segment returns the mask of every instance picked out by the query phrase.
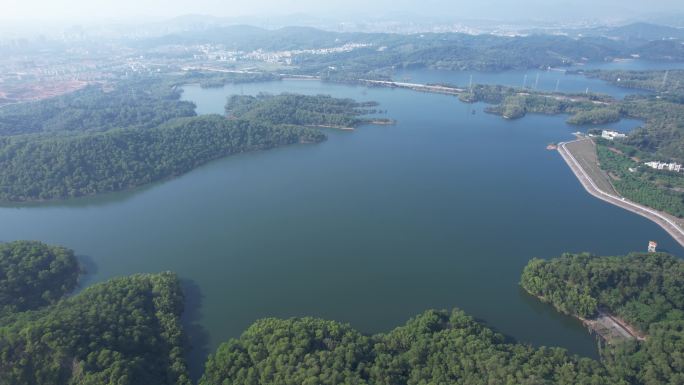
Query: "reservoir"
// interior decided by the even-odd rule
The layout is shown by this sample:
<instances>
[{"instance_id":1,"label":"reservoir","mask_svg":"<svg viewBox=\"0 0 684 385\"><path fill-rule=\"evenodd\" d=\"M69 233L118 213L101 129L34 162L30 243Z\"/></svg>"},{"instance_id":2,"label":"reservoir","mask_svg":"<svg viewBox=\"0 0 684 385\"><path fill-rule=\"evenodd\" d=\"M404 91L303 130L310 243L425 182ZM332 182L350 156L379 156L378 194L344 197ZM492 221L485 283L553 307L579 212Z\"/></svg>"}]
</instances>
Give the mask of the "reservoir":
<instances>
[{"instance_id":1,"label":"reservoir","mask_svg":"<svg viewBox=\"0 0 684 385\"><path fill-rule=\"evenodd\" d=\"M611 84L602 80L587 78L579 74L568 73L565 71L582 70L627 70L634 71L684 69L684 63L676 62L671 63L659 62L651 62L640 60L622 60L612 62L590 63L563 68L516 70L511 70L496 72L429 70L420 69L414 70L399 70L392 75L394 81L409 81L419 83L446 83L463 87L469 86L471 79L473 84L493 84L514 87L524 87L545 92L586 93L584 92L607 94L619 99L631 94L645 94L649 91L623 88Z\"/></svg>"},{"instance_id":2,"label":"reservoir","mask_svg":"<svg viewBox=\"0 0 684 385\"><path fill-rule=\"evenodd\" d=\"M328 140L319 144L296 145L262 152L243 154L214 161L177 178L137 190L64 202L0 208L0 240L33 239L73 248L89 269L82 285L140 272L177 271L187 288L187 315L185 320L194 347L190 357L195 373L205 358L221 342L238 335L255 320L265 317L313 316L347 322L364 333L388 331L429 308L461 308L490 327L523 343L563 347L583 356L597 357L596 342L578 322L525 295L518 287L520 272L531 257L551 258L565 252L587 251L604 256L646 250L649 239L657 241L661 249L682 257L684 251L662 229L648 220L587 195L557 152L544 149L548 143L571 139L576 127L567 125L563 116L532 115L511 122L483 112L484 104L466 105L454 97L394 89L327 84L316 81L287 80L207 89L186 85L183 99L195 101L198 113L222 113L227 95L289 92L330 95L379 102L387 117L398 120L395 126L363 126L352 132L327 130ZM625 131L640 123L626 120L617 126Z\"/></svg>"}]
</instances>

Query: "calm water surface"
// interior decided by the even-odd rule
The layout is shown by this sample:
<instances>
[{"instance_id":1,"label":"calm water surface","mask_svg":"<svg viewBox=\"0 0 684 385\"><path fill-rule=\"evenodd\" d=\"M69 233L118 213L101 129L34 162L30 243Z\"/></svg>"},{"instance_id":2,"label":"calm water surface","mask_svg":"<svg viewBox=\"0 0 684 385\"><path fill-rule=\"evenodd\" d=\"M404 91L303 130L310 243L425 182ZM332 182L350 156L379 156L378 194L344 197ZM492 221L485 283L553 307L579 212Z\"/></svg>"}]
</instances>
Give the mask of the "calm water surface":
<instances>
[{"instance_id":1,"label":"calm water surface","mask_svg":"<svg viewBox=\"0 0 684 385\"><path fill-rule=\"evenodd\" d=\"M353 132L327 131L330 139L320 144L300 145L224 158L175 179L135 191L53 204L0 208L0 240L36 239L73 248L90 267L85 285L122 275L169 270L178 272L189 290L187 323L195 346L191 359L196 374L205 355L230 337L237 337L250 324L261 317L315 316L344 321L366 333L388 331L428 308L461 308L501 332L533 345L559 345L581 355L596 357L595 342L576 321L560 315L522 293L518 286L520 271L531 257L553 257L567 251L615 255L646 248L648 240L657 240L662 248L681 256L684 252L667 234L652 222L591 197L585 192L556 152L544 150L548 142L567 140L577 128L566 125L563 117L531 116L510 122L482 112L484 105L464 105L452 97L399 90L332 85L311 81L281 81L205 90L188 85L183 98L197 102L199 113L221 113L227 95L238 93L279 92L321 93L378 101L399 124L395 126L364 126Z\"/></svg>"},{"instance_id":2,"label":"calm water surface","mask_svg":"<svg viewBox=\"0 0 684 385\"><path fill-rule=\"evenodd\" d=\"M567 74L564 68L541 70L534 69L493 72L430 70L421 69L397 71L392 77L399 82L403 80L424 83L449 83L461 86L467 86L472 78L473 84L497 84L515 87L524 87L545 91L555 91L577 93L591 92L608 94L620 99L627 95L648 93L649 91L629 89L618 87L598 79L590 79L581 75ZM589 63L579 66L567 67L571 70L593 69L614 70L657 70L680 69L684 68L684 63L678 62L651 62L640 60L623 60L623 61L599 63Z\"/></svg>"}]
</instances>

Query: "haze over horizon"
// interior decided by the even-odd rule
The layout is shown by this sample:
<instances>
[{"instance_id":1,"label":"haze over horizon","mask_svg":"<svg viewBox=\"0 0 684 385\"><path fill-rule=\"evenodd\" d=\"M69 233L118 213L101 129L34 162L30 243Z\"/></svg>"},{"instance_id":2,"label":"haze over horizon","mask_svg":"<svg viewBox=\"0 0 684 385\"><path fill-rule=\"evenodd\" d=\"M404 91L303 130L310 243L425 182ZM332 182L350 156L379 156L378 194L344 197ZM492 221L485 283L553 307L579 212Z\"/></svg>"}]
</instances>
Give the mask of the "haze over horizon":
<instances>
[{"instance_id":1,"label":"haze over horizon","mask_svg":"<svg viewBox=\"0 0 684 385\"><path fill-rule=\"evenodd\" d=\"M293 1L259 0L227 4L218 0L198 0L191 2L176 0L115 0L92 1L78 0L65 0L58 3L47 0L3 0L4 6L0 20L17 23L39 20L47 22L101 22L105 21L128 22L159 21L186 15L206 15L220 17L270 16L275 17L297 14L335 19L361 17L372 18L381 14L386 18L395 16L409 22L412 18L451 21L470 19L508 21L536 20L541 21L562 21L599 20L605 22L636 21L647 21L671 18L676 21L675 15L684 13L684 2L676 0L661 0L657 5L636 0L607 0L600 3L588 0L569 1L563 0L558 1L524 0L513 2L502 0L483 0L476 3L471 1L424 0L420 2L404 0L378 0L371 2L355 0L321 2L310 0Z\"/></svg>"}]
</instances>

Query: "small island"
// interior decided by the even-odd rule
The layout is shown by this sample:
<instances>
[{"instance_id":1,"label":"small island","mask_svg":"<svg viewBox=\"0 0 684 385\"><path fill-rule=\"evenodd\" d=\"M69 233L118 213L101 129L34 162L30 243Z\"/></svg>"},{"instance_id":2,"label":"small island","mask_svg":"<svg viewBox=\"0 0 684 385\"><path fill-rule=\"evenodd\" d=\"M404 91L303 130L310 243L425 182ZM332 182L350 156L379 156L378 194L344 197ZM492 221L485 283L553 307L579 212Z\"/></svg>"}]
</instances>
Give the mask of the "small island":
<instances>
[{"instance_id":1,"label":"small island","mask_svg":"<svg viewBox=\"0 0 684 385\"><path fill-rule=\"evenodd\" d=\"M363 124L389 125L395 122L389 119L368 116L378 114L376 102L357 102L351 99L334 98L326 95L318 95L314 96L297 94L282 94L278 95L260 94L256 96L234 95L228 98L225 108L226 116L232 119L244 119L254 121L261 121L271 124L283 123L308 127L325 128L333 128L345 130L351 130Z\"/></svg>"}]
</instances>

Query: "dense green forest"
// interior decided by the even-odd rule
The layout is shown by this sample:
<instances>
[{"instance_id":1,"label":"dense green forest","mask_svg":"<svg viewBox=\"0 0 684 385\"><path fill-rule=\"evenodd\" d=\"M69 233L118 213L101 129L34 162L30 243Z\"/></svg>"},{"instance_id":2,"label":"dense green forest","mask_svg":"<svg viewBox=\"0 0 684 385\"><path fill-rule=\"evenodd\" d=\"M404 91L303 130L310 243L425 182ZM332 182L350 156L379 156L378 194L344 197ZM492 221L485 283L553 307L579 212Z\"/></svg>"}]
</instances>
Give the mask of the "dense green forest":
<instances>
[{"instance_id":1,"label":"dense green forest","mask_svg":"<svg viewBox=\"0 0 684 385\"><path fill-rule=\"evenodd\" d=\"M625 56L638 48L619 41L596 37L581 39L562 36L540 35L509 37L489 35L475 35L459 33L394 34L388 33L341 33L302 27L287 27L275 30L269 30L246 26L231 26L162 37L141 42L146 49L167 44L200 44L209 43L220 44L229 50L248 51L261 49L265 51L296 50L306 50L337 47L351 43L364 44L368 46L349 51L320 55L314 53L297 55L292 59L297 71L309 74L316 74L333 79L345 78L352 74L365 74L381 70L386 73L394 68L425 66L446 69L497 70L535 68L564 65L585 60L603 61L608 58Z\"/></svg>"},{"instance_id":2,"label":"dense green forest","mask_svg":"<svg viewBox=\"0 0 684 385\"><path fill-rule=\"evenodd\" d=\"M601 30L581 30L582 34L571 36L539 33L513 37L489 34L448 33L413 33L409 34L387 33L337 32L307 27L289 26L277 29L268 29L245 25L224 26L184 32L158 37L137 40L133 46L145 50L152 50L156 47L171 45L217 44L233 51L252 51L307 50L336 47L352 43L370 44L368 48L328 55L295 56L297 65L325 68L330 64L345 67L370 68L417 65L441 66L445 68L500 70L515 68L534 68L586 61L603 61L638 53L645 60L680 61L684 58L684 51L681 47L681 33L675 28L644 24L613 28L609 31ZM677 39L662 39L677 35Z\"/></svg>"},{"instance_id":3,"label":"dense green forest","mask_svg":"<svg viewBox=\"0 0 684 385\"><path fill-rule=\"evenodd\" d=\"M77 260L72 251L61 247L49 246L39 242L21 241L7 243L0 243L0 316L13 312L30 310L53 304L76 287L80 271Z\"/></svg>"},{"instance_id":4,"label":"dense green forest","mask_svg":"<svg viewBox=\"0 0 684 385\"><path fill-rule=\"evenodd\" d=\"M607 369L613 378L620 378L631 384L655 385L660 384L674 385L684 383L684 262L671 255L653 253L649 254L632 254L622 257L597 257L587 254L567 254L549 261L534 259L529 262L521 275L521 284L524 289L566 313L586 317L594 315L598 308L602 308L620 317L648 334L645 341L634 340L605 346L602 352L602 358Z\"/></svg>"},{"instance_id":5,"label":"dense green forest","mask_svg":"<svg viewBox=\"0 0 684 385\"><path fill-rule=\"evenodd\" d=\"M514 119L523 117L528 113L551 114L569 114L568 123L580 125L589 124L602 124L616 121L620 119L620 110L612 106L615 101L608 96L597 94L576 94L558 93L541 91L497 85L475 85L459 96L460 100L467 103L484 102L493 105L486 108L487 112L503 116L508 119Z\"/></svg>"},{"instance_id":6,"label":"dense green forest","mask_svg":"<svg viewBox=\"0 0 684 385\"><path fill-rule=\"evenodd\" d=\"M183 296L177 277L169 272L156 275L139 275L111 280L88 288L76 296L40 310L14 314L0 320L0 384L70 385L75 384L89 385L106 384L128 385L167 384L190 385L183 353L183 334L179 319L183 306Z\"/></svg>"},{"instance_id":7,"label":"dense green forest","mask_svg":"<svg viewBox=\"0 0 684 385\"><path fill-rule=\"evenodd\" d=\"M74 297L62 298L76 286L79 269L72 250L37 242L19 241L0 245L0 310L0 376L0 384L7 385L104 385L167 384L190 385L183 352L185 342L179 318L183 310L183 295L178 278L174 274L140 275L114 279L88 288Z\"/></svg>"},{"instance_id":8,"label":"dense green forest","mask_svg":"<svg viewBox=\"0 0 684 385\"><path fill-rule=\"evenodd\" d=\"M280 80L282 76L266 72L256 73L258 72L210 72L194 71L186 74L182 79L182 83L187 84L196 82L203 88L220 88L227 84L236 84Z\"/></svg>"},{"instance_id":9,"label":"dense green forest","mask_svg":"<svg viewBox=\"0 0 684 385\"><path fill-rule=\"evenodd\" d=\"M299 72L320 75L326 80L345 81L360 78L389 79L396 69L425 67L452 70L498 71L520 69L558 67L587 61L600 62L628 56L636 52L641 53L644 59L673 61L684 60L684 50L676 40L668 42L656 41L634 44L630 42L600 37L575 38L564 36L542 35L535 34L527 36L508 37L487 35L472 35L453 33L427 33L405 35L383 34L344 34L338 38L342 42L366 43L370 46L351 51L325 55L300 55L296 61ZM331 47L341 43L331 43Z\"/></svg>"},{"instance_id":10,"label":"dense green forest","mask_svg":"<svg viewBox=\"0 0 684 385\"><path fill-rule=\"evenodd\" d=\"M497 114L507 119L515 119L520 118L529 113L550 114L572 113L583 108L591 108L591 102L584 102L580 103L567 100L562 100L549 96L524 93L519 93L514 95L505 97L500 104L486 108L486 112Z\"/></svg>"},{"instance_id":11,"label":"dense green forest","mask_svg":"<svg viewBox=\"0 0 684 385\"><path fill-rule=\"evenodd\" d=\"M583 317L595 316L598 307L602 307L623 318L630 323L646 331L651 324L667 320L684 320L684 261L666 254L656 253L642 254L636 253L623 257L597 257L587 254L567 254L549 261L534 258L524 269L521 280L522 287L531 293L540 297L554 305L562 312Z\"/></svg>"},{"instance_id":12,"label":"dense green forest","mask_svg":"<svg viewBox=\"0 0 684 385\"><path fill-rule=\"evenodd\" d=\"M631 132L624 143L644 152L648 153L663 160L677 160L684 163L684 104L664 100L656 96L636 97L626 98L620 105L624 115L644 120L645 124Z\"/></svg>"},{"instance_id":13,"label":"dense green forest","mask_svg":"<svg viewBox=\"0 0 684 385\"><path fill-rule=\"evenodd\" d=\"M534 385L549 384L684 385L684 262L666 254L632 254L625 257L597 257L586 254L567 254L549 261L532 259L520 276L523 288L567 314L591 318L602 308L625 319L648 335L648 339L601 346L601 361L572 356L560 348L537 348L515 342L475 321L461 311L427 311L390 332L366 336L345 324L311 318L257 320L242 336L224 343L207 361L201 385L256 384L433 384ZM189 74L181 79L150 78L100 85L48 100L8 106L0 110L0 201L58 199L130 188L177 175L213 159L232 154L324 139L322 132L301 126L351 127L368 121L361 117L373 111L374 104L320 96L285 95L229 98L225 117L216 115L196 117L192 103L180 101L179 82L196 81L203 87L220 87L224 84L279 79L279 74ZM0 243L0 385L190 384L184 357L184 335L179 319L185 302L178 278L172 273L134 275L97 284L72 297L64 297L76 288L80 271L72 250L35 242ZM292 72L321 75L324 80L389 79L395 69L421 67L478 70L499 70L560 66L587 60L600 61L636 53L647 59L684 60L684 47L679 40L631 42L604 38L529 35L516 37L457 34L414 34L410 35L338 33L299 28L270 31L241 26L186 34L181 43L206 42L204 35L212 33L230 49L302 49L369 41L368 47L327 55L300 55ZM629 97L620 102L598 95L553 94L499 86L476 86L460 96L463 101L491 103L487 111L513 119L529 113L569 114L569 124L606 124L628 116L646 121L626 139L610 144L599 140L597 150L602 167L614 175L616 189L631 199L684 218L684 183L681 176L637 167L644 159L684 160L684 106L679 81L684 71L619 72L589 71L585 73L626 87L652 90L658 95ZM158 44L175 44L175 36L160 38ZM237 28L250 39L235 38Z\"/></svg>"},{"instance_id":14,"label":"dense green forest","mask_svg":"<svg viewBox=\"0 0 684 385\"><path fill-rule=\"evenodd\" d=\"M181 174L211 160L236 153L266 149L289 144L319 142L326 138L320 131L302 126L352 127L367 121L359 116L375 112L375 103L357 103L349 99L337 99L327 96L286 95L249 97L237 96L230 99L227 108L230 118L215 115L195 116L194 105L180 100L181 91L177 85L193 80L220 81L256 81L263 78L253 74L219 74L191 73L184 77L156 77L123 81L112 86L92 86L74 93L38 102L5 107L0 112L0 201L23 201L61 199L127 189ZM265 75L269 80L275 75Z\"/></svg>"},{"instance_id":15,"label":"dense green forest","mask_svg":"<svg viewBox=\"0 0 684 385\"><path fill-rule=\"evenodd\" d=\"M684 70L650 71L627 71L590 70L579 72L588 77L602 79L620 87L653 91L656 95L635 95L626 97L618 106L619 112L622 116L632 117L644 120L645 125L633 131L624 143L637 149L663 158L684 161Z\"/></svg>"},{"instance_id":16,"label":"dense green forest","mask_svg":"<svg viewBox=\"0 0 684 385\"><path fill-rule=\"evenodd\" d=\"M375 102L358 103L351 99L341 99L323 95L314 96L295 94L285 94L277 95L261 94L257 96L248 96L234 95L229 97L225 109L226 113L230 118L264 122L270 124L280 124L284 123L303 126L354 127L369 121L359 117L377 112L371 108L377 106Z\"/></svg>"},{"instance_id":17,"label":"dense green forest","mask_svg":"<svg viewBox=\"0 0 684 385\"><path fill-rule=\"evenodd\" d=\"M567 254L552 260L532 259L521 274L521 286L566 313L591 317L599 307L615 313L648 333L648 339L602 346L600 361L570 355L561 348L537 348L515 342L477 322L461 311L427 311L392 331L375 335L365 335L344 324L312 318L264 319L256 322L239 337L224 343L207 360L201 385L230 384L446 384L482 385L496 384L676 385L684 382L684 261L665 254L632 254L625 257L596 257L586 254ZM21 296L36 298L48 286L66 288L46 301L33 305L31 310L14 308L0 316L0 384L70 385L125 384L171 384L190 385L184 355L185 339L179 319L184 307L184 298L178 278L172 273L134 275L97 284L70 298L60 299L75 284L74 274L38 274L43 279L51 281L22 287ZM69 260L70 271L78 272L72 251L35 242L2 243L2 272L8 264L26 266L23 276L47 271L62 271L63 259ZM48 270L40 264L51 260Z\"/></svg>"},{"instance_id":18,"label":"dense green forest","mask_svg":"<svg viewBox=\"0 0 684 385\"><path fill-rule=\"evenodd\" d=\"M120 82L113 85L94 85L72 93L35 102L6 106L0 110L0 135L12 135L43 132L81 131L102 131L115 128L150 128L155 127L173 118L195 116L194 103L179 100L181 95L180 89L170 85L167 81L160 78L146 78Z\"/></svg>"},{"instance_id":19,"label":"dense green forest","mask_svg":"<svg viewBox=\"0 0 684 385\"><path fill-rule=\"evenodd\" d=\"M229 384L233 385L262 384L303 385L324 384L461 384L466 385L507 384L516 385L549 384L625 384L624 382L608 380L607 373L597 361L567 355L565 350L557 348L536 348L507 341L505 337L481 325L461 311L455 310L451 313L444 311L428 311L409 321L406 325L384 334L365 336L346 324L309 318L284 320L266 319L256 322L241 337L222 344L214 355L209 358L201 385Z\"/></svg>"},{"instance_id":20,"label":"dense green forest","mask_svg":"<svg viewBox=\"0 0 684 385\"><path fill-rule=\"evenodd\" d=\"M95 133L40 136L32 135L0 138L0 200L17 201L59 199L119 190L139 186L183 173L211 160L235 153L267 149L282 145L322 141L325 135L314 129L239 120L229 120L217 114L198 117L177 119L157 127L147 129L127 128Z\"/></svg>"},{"instance_id":21,"label":"dense green forest","mask_svg":"<svg viewBox=\"0 0 684 385\"><path fill-rule=\"evenodd\" d=\"M573 311L597 304L621 306L626 314L651 323L647 341L631 341L602 347L602 361L567 355L565 350L557 348L536 348L513 342L485 327L460 311L428 311L389 333L365 336L345 324L309 318L297 318L288 320L266 319L256 322L241 337L222 344L214 355L209 356L200 385L229 384L466 384L549 384L676 385L684 382L684 323L682 313L683 292L682 261L659 253L634 262L638 256L614 257L587 262L591 257L584 255L562 257L560 262L531 261L523 274L523 285L557 302L559 308ZM583 287L589 274L597 283L591 287ZM596 298L588 299L596 286L600 286Z\"/></svg>"},{"instance_id":22,"label":"dense green forest","mask_svg":"<svg viewBox=\"0 0 684 385\"><path fill-rule=\"evenodd\" d=\"M621 119L621 114L620 109L614 106L608 107L600 107L587 110L578 111L567 120L568 124L581 125L602 125L617 122Z\"/></svg>"}]
</instances>

